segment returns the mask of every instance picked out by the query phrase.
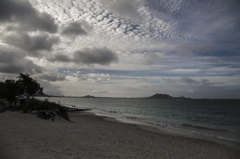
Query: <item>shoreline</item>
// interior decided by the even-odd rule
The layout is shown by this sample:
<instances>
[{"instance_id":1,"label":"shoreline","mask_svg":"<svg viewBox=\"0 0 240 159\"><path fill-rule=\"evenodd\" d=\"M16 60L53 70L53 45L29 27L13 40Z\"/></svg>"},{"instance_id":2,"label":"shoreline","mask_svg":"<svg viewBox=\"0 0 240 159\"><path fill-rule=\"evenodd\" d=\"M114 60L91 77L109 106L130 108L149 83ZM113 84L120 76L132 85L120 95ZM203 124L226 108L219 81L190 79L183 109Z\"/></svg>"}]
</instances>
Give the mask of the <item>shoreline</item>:
<instances>
[{"instance_id":1,"label":"shoreline","mask_svg":"<svg viewBox=\"0 0 240 159\"><path fill-rule=\"evenodd\" d=\"M93 114L100 117L105 117L106 119L107 120L128 124L136 125L142 128L150 131L154 130L154 132L164 133L165 134L172 135L176 136L189 138L196 139L204 140L212 142L226 146L235 150L240 151L240 142L236 141L231 141L223 139L216 138L209 136L205 136L188 132L183 130L171 129L163 127L158 126L153 124L146 123L139 121L135 121L130 119L122 118L117 117L113 115L102 114L98 114L100 113L90 111L89 114L89 115Z\"/></svg>"},{"instance_id":2,"label":"shoreline","mask_svg":"<svg viewBox=\"0 0 240 159\"><path fill-rule=\"evenodd\" d=\"M240 151L240 142L236 140L230 140L223 138L206 134L203 134L193 133L184 129L177 129L159 126L156 125L151 123L146 123L142 121L138 121L126 118L115 116L115 113L111 114L101 113L103 112L93 109L89 111L88 112L100 117L111 118L117 122L121 122L121 123L137 125L143 126L150 127L159 131L163 133L180 136L181 137L185 137L189 138L205 140L213 142L227 146L236 150Z\"/></svg>"},{"instance_id":3,"label":"shoreline","mask_svg":"<svg viewBox=\"0 0 240 159\"><path fill-rule=\"evenodd\" d=\"M20 114L20 112L10 112L8 111L0 114L0 122L1 126L0 131L0 142L2 143L0 147L0 157L3 158L216 158L220 159L225 158L236 158L240 155L240 151L238 151L220 144L200 139L189 138L162 132L156 128L141 125L129 124L123 123L112 118L97 116L88 112L73 112L69 113L71 122L60 120L53 121L40 119L36 115L30 114Z\"/></svg>"}]
</instances>

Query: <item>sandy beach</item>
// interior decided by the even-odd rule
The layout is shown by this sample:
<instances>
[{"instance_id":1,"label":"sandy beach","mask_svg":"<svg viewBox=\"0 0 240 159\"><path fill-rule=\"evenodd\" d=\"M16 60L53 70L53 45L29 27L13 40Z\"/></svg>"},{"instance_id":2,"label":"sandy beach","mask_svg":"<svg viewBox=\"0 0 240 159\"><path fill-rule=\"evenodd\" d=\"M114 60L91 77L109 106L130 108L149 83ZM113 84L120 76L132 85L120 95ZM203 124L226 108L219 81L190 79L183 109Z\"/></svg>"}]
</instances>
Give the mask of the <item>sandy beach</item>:
<instances>
[{"instance_id":1,"label":"sandy beach","mask_svg":"<svg viewBox=\"0 0 240 159\"><path fill-rule=\"evenodd\" d=\"M5 159L21 159L25 158L44 159L58 159L62 158L66 159L70 158L77 159L110 158L124 158L129 159L133 158L146 159L152 158L159 159L237 159L240 155L240 151L235 150L220 144L204 140L182 137L163 133L152 128L144 127L137 125L128 124L117 122L109 118L96 116L93 114L82 112L75 112L69 113L71 122L58 119L54 121L41 119L33 114L22 114L19 112L8 112L0 113L0 158Z\"/></svg>"}]
</instances>

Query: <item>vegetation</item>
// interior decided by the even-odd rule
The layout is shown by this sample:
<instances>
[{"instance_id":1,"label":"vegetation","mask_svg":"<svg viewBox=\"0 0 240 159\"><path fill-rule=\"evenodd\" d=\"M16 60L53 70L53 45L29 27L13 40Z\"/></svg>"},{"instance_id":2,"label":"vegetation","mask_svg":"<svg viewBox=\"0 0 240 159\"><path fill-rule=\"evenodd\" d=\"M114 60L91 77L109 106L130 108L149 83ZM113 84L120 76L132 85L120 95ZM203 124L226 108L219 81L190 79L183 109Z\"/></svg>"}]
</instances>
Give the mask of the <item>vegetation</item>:
<instances>
[{"instance_id":1,"label":"vegetation","mask_svg":"<svg viewBox=\"0 0 240 159\"><path fill-rule=\"evenodd\" d=\"M16 96L19 95L20 91L20 87L21 89L20 85L17 84L15 80L12 79L8 80L10 79L6 80L5 82L0 82L0 98L7 99L5 100L9 101L10 105L12 106L12 105L16 100Z\"/></svg>"},{"instance_id":2,"label":"vegetation","mask_svg":"<svg viewBox=\"0 0 240 159\"><path fill-rule=\"evenodd\" d=\"M30 96L32 96L32 98L34 98L34 94L38 93L42 94L43 92L43 87L41 87L39 83L38 83L27 74L20 73L18 77L17 77L18 79L16 83L17 83L22 87L20 88Z\"/></svg>"},{"instance_id":3,"label":"vegetation","mask_svg":"<svg viewBox=\"0 0 240 159\"><path fill-rule=\"evenodd\" d=\"M33 79L27 74L20 73L16 80L12 79L8 79L4 81L5 82L0 81L0 98L7 99L11 104L16 101L16 97L22 93L26 93L28 97L30 96L34 97L34 94L38 93L42 94L43 89L37 81Z\"/></svg>"},{"instance_id":4,"label":"vegetation","mask_svg":"<svg viewBox=\"0 0 240 159\"><path fill-rule=\"evenodd\" d=\"M66 119L64 120L69 120L69 117L65 108L62 106L56 103L50 102L47 100L43 101L35 99L29 99L27 102L21 105L15 106L17 107L12 108L13 111L22 111L22 113L26 113L34 111L47 111L51 112L52 111L58 115L60 117Z\"/></svg>"},{"instance_id":5,"label":"vegetation","mask_svg":"<svg viewBox=\"0 0 240 159\"><path fill-rule=\"evenodd\" d=\"M32 78L27 74L20 73L16 80L12 79L8 79L4 81L5 82L0 81L0 99L6 99L10 104L11 110L16 110L21 111L24 113L35 111L51 111L55 113L59 116L67 120L69 120L66 109L60 105L55 103L50 102L46 100L45 101L41 101L33 98L36 93L41 94L43 94L43 89L37 81ZM26 102L22 104L16 104L18 100L19 95L23 93L27 95L28 99ZM29 99L30 95L33 99Z\"/></svg>"}]
</instances>

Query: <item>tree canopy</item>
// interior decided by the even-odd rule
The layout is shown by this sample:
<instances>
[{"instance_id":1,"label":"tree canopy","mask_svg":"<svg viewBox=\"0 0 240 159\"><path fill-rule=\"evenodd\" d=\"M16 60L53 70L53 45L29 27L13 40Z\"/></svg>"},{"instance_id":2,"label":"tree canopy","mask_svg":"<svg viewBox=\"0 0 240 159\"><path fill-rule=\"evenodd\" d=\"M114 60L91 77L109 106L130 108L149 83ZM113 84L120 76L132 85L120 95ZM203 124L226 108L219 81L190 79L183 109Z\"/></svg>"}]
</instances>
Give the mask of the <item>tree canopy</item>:
<instances>
[{"instance_id":1,"label":"tree canopy","mask_svg":"<svg viewBox=\"0 0 240 159\"><path fill-rule=\"evenodd\" d=\"M35 97L33 96L37 93L38 93L42 94L43 90L43 86L42 88L39 83L28 75L27 73L23 74L24 73L20 73L16 80L12 79L8 79L4 81L5 82L0 81L0 98L2 98L6 99L10 102L11 106L12 104L16 99L17 96L23 93L25 93L29 96Z\"/></svg>"},{"instance_id":2,"label":"tree canopy","mask_svg":"<svg viewBox=\"0 0 240 159\"><path fill-rule=\"evenodd\" d=\"M17 83L21 85L23 90L21 91L26 92L30 96L34 97L34 94L38 93L42 94L43 92L42 93L43 89L43 86L42 88L38 82L37 84L37 81L33 79L28 75L30 74L24 73L26 74L20 73L18 77L17 76L17 80L18 78Z\"/></svg>"},{"instance_id":3,"label":"tree canopy","mask_svg":"<svg viewBox=\"0 0 240 159\"><path fill-rule=\"evenodd\" d=\"M58 116L67 120L69 120L69 117L67 113L67 110L59 104L50 102L46 101L48 100L42 101L35 99L34 100L34 96L36 93L43 94L43 89L37 81L32 78L26 73L25 74L21 73L16 78L17 80L12 79L8 79L4 81L5 82L0 81L0 99L5 99L9 102L11 106L17 101L17 97L22 94L24 93L28 96L32 96L33 98L28 100L24 104L16 105L15 107L11 107L11 110L20 110L24 113L35 111L39 111L41 114L41 110L50 110L54 112ZM48 119L49 118L49 114L44 115L44 119ZM52 120L54 120L54 116L50 118L52 118Z\"/></svg>"},{"instance_id":4,"label":"tree canopy","mask_svg":"<svg viewBox=\"0 0 240 159\"><path fill-rule=\"evenodd\" d=\"M0 95L1 93L0 97L3 98L7 99L10 103L12 107L12 104L15 100L16 96L19 95L21 86L17 84L15 80L11 79L9 79L4 82L0 82Z\"/></svg>"}]
</instances>

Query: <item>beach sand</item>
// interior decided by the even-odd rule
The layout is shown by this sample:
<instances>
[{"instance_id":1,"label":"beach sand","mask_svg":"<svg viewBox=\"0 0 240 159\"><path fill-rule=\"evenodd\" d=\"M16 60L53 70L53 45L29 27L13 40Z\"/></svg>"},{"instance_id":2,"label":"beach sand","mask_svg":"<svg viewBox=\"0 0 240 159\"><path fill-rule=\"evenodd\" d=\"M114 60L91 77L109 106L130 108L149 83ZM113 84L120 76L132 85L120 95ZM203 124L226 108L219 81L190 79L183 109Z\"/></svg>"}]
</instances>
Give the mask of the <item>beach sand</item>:
<instances>
[{"instance_id":1,"label":"beach sand","mask_svg":"<svg viewBox=\"0 0 240 159\"><path fill-rule=\"evenodd\" d=\"M50 159L48 158L59 159L63 158L66 159L70 158L77 159L114 158L124 158L129 159L133 158L140 159L148 159L152 158L159 159L237 159L240 155L240 151L235 150L219 144L209 141L189 138L163 133L155 129L141 126L116 122L105 117L100 117L93 114L82 112L75 112L69 113L71 122L59 119L54 121L41 119L33 114L22 114L19 112L8 112L0 113L0 158L3 159Z\"/></svg>"}]
</instances>

